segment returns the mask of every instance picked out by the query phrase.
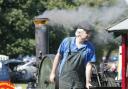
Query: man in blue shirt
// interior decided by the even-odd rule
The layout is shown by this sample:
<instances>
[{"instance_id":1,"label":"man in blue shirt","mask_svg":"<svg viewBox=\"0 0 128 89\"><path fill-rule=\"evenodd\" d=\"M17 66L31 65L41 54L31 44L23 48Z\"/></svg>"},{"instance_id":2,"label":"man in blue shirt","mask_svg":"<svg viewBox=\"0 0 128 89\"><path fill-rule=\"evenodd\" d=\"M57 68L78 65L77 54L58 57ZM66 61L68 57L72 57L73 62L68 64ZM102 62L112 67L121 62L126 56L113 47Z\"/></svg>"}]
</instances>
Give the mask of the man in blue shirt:
<instances>
[{"instance_id":1,"label":"man in blue shirt","mask_svg":"<svg viewBox=\"0 0 128 89\"><path fill-rule=\"evenodd\" d=\"M54 59L52 70L50 76L50 81L53 82L54 82L56 71L58 67L59 64L59 89L85 89L85 86L88 89L89 89L90 86L92 86L90 82L92 82L91 81L92 64L91 63L96 61L94 45L93 47L92 43L88 40L90 38L92 29L91 25L87 23L81 23L83 24L79 24L77 28L75 33L75 37L68 37L64 39L60 45L57 53Z\"/></svg>"}]
</instances>

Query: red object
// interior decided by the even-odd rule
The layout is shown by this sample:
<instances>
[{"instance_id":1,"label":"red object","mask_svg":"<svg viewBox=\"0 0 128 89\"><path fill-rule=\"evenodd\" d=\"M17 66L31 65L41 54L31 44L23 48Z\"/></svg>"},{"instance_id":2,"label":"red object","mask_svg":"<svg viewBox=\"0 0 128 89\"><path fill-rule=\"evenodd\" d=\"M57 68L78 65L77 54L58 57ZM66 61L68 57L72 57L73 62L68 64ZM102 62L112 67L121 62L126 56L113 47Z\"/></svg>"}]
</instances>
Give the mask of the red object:
<instances>
[{"instance_id":1,"label":"red object","mask_svg":"<svg viewBox=\"0 0 128 89\"><path fill-rule=\"evenodd\" d=\"M122 89L126 89L127 85L126 71L127 65L127 43L126 45L127 39L127 33L126 35L122 35Z\"/></svg>"},{"instance_id":2,"label":"red object","mask_svg":"<svg viewBox=\"0 0 128 89\"><path fill-rule=\"evenodd\" d=\"M14 84L13 84L9 81L0 81L0 89L15 89Z\"/></svg>"}]
</instances>

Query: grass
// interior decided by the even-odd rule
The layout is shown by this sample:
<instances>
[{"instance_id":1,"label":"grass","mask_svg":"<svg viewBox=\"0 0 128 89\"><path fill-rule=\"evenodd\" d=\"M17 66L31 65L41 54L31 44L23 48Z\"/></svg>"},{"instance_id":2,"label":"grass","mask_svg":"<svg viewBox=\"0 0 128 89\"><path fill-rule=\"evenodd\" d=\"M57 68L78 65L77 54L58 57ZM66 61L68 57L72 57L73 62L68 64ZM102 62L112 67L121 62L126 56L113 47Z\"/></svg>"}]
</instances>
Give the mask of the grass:
<instances>
[{"instance_id":1,"label":"grass","mask_svg":"<svg viewBox=\"0 0 128 89\"><path fill-rule=\"evenodd\" d=\"M27 88L27 84L15 84L15 87L18 87L15 89L26 89Z\"/></svg>"}]
</instances>

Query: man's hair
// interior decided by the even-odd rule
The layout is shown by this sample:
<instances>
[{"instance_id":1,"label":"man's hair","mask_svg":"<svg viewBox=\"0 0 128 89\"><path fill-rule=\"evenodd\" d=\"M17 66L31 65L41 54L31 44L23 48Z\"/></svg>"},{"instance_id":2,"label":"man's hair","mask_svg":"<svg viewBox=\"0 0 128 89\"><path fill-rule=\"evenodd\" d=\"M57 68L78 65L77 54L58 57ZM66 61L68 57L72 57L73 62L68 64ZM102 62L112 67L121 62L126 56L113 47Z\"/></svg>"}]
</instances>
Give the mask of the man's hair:
<instances>
[{"instance_id":1,"label":"man's hair","mask_svg":"<svg viewBox=\"0 0 128 89\"><path fill-rule=\"evenodd\" d=\"M92 32L94 30L92 25L90 23L83 21L84 22L80 22L76 27L76 29L80 28L78 29L83 29L87 32Z\"/></svg>"}]
</instances>

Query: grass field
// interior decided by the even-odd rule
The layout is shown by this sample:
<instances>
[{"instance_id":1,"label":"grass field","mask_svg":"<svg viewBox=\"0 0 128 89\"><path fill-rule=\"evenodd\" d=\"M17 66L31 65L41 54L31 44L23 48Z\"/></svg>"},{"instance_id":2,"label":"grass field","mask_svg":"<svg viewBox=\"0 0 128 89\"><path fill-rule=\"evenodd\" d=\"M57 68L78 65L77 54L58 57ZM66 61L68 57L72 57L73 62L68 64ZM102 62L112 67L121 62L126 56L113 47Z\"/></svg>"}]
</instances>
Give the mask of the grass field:
<instances>
[{"instance_id":1,"label":"grass field","mask_svg":"<svg viewBox=\"0 0 128 89\"><path fill-rule=\"evenodd\" d=\"M16 89L26 89L27 88L27 84L15 84Z\"/></svg>"}]
</instances>

